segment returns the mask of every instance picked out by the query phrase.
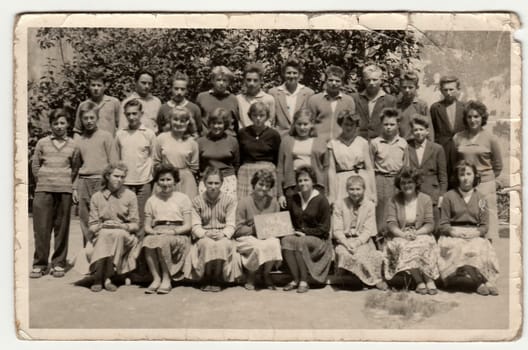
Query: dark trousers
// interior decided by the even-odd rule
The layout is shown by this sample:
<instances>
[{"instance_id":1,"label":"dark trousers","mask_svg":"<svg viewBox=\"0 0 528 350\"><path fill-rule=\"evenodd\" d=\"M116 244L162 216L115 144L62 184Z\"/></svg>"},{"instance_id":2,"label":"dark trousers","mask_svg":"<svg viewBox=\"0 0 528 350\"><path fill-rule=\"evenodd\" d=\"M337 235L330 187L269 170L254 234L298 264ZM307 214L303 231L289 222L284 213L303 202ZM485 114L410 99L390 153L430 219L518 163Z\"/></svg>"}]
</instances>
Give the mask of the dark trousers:
<instances>
[{"instance_id":1,"label":"dark trousers","mask_svg":"<svg viewBox=\"0 0 528 350\"><path fill-rule=\"evenodd\" d=\"M54 249L51 263L52 267L60 266L64 268L66 264L70 223L70 217L72 201L72 194L70 193L37 192L34 197L33 204L33 220L35 248L33 263L33 267L47 268L50 251L51 234L53 230L54 244Z\"/></svg>"},{"instance_id":2,"label":"dark trousers","mask_svg":"<svg viewBox=\"0 0 528 350\"><path fill-rule=\"evenodd\" d=\"M81 229L83 236L83 246L86 246L87 242L91 241L92 235L89 231L88 224L89 221L90 205L91 196L101 188L101 178L84 178L80 177L78 180L77 191L78 195L78 199L79 217Z\"/></svg>"},{"instance_id":3,"label":"dark trousers","mask_svg":"<svg viewBox=\"0 0 528 350\"><path fill-rule=\"evenodd\" d=\"M146 202L151 195L152 189L151 183L140 185L126 185L128 189L135 193L137 198L138 203L139 219L139 224L140 226L138 232L138 236L141 237L144 235L144 220L145 212L144 214L145 206Z\"/></svg>"}]
</instances>

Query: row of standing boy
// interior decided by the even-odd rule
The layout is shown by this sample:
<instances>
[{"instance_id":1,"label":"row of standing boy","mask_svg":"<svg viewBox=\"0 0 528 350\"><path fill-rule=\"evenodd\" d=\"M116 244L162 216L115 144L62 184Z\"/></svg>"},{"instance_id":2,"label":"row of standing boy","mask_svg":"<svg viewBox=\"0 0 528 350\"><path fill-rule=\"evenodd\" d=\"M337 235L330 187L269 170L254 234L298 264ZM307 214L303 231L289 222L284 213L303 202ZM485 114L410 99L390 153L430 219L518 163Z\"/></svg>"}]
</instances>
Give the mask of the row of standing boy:
<instances>
[{"instance_id":1,"label":"row of standing boy","mask_svg":"<svg viewBox=\"0 0 528 350\"><path fill-rule=\"evenodd\" d=\"M462 105L455 99L460 85L456 78L443 78L440 85L444 99L431 107L429 116L426 104L416 98L418 79L415 73L407 72L401 79L402 95L397 99L381 90L382 72L377 66L369 66L364 69L365 91L351 97L340 92L345 71L333 65L326 70L325 90L318 94L299 83L303 68L294 60L290 60L283 67L284 84L265 93L260 88L262 71L259 65L249 65L244 73L246 93L234 96L226 89L233 74L225 67L215 67L212 72L213 89L200 94L197 99L198 106L185 99L188 78L183 74L177 73L173 81L173 99L162 106L158 99L149 93L155 76L144 70L136 74L136 91L122 103L104 94L106 80L100 72L92 72L89 81L90 99L79 105L74 128L80 133L74 143L65 136L67 118L61 121L61 111L54 111L50 117L52 136L37 147L33 161L33 171L37 179L37 189L34 203L36 230L48 230L48 234L36 234L36 251L32 274L37 275L47 267L46 246L49 253L49 217L51 208L62 208L64 214L71 203L66 197L73 192L73 202L79 202L81 226L85 243L91 240L88 225L90 198L100 187L102 168L120 158L129 167L125 184L137 195L142 217L144 204L150 195L153 170L161 164L170 164L181 171L178 190L193 198L206 187L197 185L195 179L209 165L221 168L223 176L223 191L244 198L252 191L251 180L257 170L267 169L277 173L276 195L281 206L286 207L286 198L295 192L294 170L303 164L310 164L316 171L318 185L325 190L332 202L344 196L346 179L353 174L359 174L366 180L366 196L376 203L378 228L383 228L385 203L394 193L394 177L406 163L424 170L436 209L448 185L447 174L451 174L457 154L453 136L468 127ZM73 190L53 179L46 184L38 180L43 178L42 165L50 146L71 149ZM64 274L65 248L60 231L64 231L68 224L55 228L56 244L52 264L53 274L59 276ZM500 173L500 154L493 144L493 175ZM414 136L410 144L417 152L409 152L407 143L404 137ZM428 138L439 142L443 147L427 141L428 149L423 141ZM481 114L482 106L477 103L473 110ZM75 170L80 166L78 178Z\"/></svg>"}]
</instances>

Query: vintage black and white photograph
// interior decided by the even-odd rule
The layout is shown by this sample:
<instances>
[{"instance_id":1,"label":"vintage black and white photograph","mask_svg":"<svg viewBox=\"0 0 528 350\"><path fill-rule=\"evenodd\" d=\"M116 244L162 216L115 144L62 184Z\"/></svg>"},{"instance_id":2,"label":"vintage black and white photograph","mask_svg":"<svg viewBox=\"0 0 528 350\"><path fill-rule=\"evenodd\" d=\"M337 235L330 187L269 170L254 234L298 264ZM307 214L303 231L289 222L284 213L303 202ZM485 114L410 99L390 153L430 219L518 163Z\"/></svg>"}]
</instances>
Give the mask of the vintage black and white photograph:
<instances>
[{"instance_id":1,"label":"vintage black and white photograph","mask_svg":"<svg viewBox=\"0 0 528 350\"><path fill-rule=\"evenodd\" d=\"M15 30L16 156L16 312L18 336L25 339L318 340L497 341L518 338L522 322L521 279L521 129L520 46L512 37L519 24L514 14L414 14L404 13L237 14L28 14L20 16Z\"/></svg>"}]
</instances>

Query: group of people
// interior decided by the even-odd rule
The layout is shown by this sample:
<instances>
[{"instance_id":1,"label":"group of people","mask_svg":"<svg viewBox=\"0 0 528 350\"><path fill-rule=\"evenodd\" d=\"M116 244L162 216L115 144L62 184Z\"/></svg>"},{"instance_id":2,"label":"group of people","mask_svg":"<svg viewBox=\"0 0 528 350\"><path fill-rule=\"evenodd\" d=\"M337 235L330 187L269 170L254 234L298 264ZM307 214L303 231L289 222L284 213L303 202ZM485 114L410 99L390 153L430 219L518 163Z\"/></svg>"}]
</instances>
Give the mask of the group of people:
<instances>
[{"instance_id":1,"label":"group of people","mask_svg":"<svg viewBox=\"0 0 528 350\"><path fill-rule=\"evenodd\" d=\"M436 281L455 288L460 278L471 281L480 295L497 295L498 262L492 243L499 237L495 180L503 168L498 140L485 128L488 116L486 105L478 101L458 102L460 83L456 77L444 77L439 81L443 99L429 107L417 98L418 76L413 72L405 72L400 80L401 95L395 97L382 90L383 70L372 64L363 69L364 90L351 96L341 91L346 72L338 66L327 67L323 92L317 93L300 83L303 68L297 59L288 59L282 68L284 84L265 92L261 89L263 70L259 64L249 64L244 71L244 91L236 96L227 90L234 74L224 66L213 67L211 77L212 89L198 94L195 104L186 99L188 76L177 71L172 82L172 99L163 104L151 92L156 76L142 69L135 76L135 91L122 102L104 94L108 84L102 71L95 70L88 75L89 98L79 105L74 122L74 138L67 136L70 117L66 109L54 109L49 115L51 134L38 141L32 160L32 170L37 182L33 205L35 252L30 278L38 278L48 273L61 278L65 273L72 202L78 204L84 246L93 246L88 257L92 291L115 291L114 276L131 274L144 261L152 281L144 293L168 294L174 281L185 279L199 281L203 291L220 291L226 282L241 282L250 291L257 285L276 290L270 271L285 264L293 280L282 289L308 292L310 281L325 283L332 265L340 272L352 273L363 285L384 289L400 276L420 294L437 294ZM254 216L288 210L294 232L279 238L258 239ZM55 239L50 266L49 257L52 232Z\"/></svg>"}]
</instances>

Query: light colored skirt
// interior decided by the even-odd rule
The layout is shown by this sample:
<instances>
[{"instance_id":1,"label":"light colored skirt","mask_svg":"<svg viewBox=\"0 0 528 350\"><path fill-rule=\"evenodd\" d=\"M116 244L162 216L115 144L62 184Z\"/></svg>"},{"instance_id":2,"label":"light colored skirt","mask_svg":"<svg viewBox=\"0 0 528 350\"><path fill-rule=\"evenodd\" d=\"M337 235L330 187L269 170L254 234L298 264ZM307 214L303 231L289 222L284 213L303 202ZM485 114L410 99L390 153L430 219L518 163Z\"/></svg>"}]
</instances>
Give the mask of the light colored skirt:
<instances>
[{"instance_id":1,"label":"light colored skirt","mask_svg":"<svg viewBox=\"0 0 528 350\"><path fill-rule=\"evenodd\" d=\"M234 175L231 175L224 177L223 182L221 187L221 191L232 196L233 198L237 198L237 177ZM198 186L198 190L200 194L204 193L206 190L203 180L201 180Z\"/></svg>"},{"instance_id":2,"label":"light colored skirt","mask_svg":"<svg viewBox=\"0 0 528 350\"><path fill-rule=\"evenodd\" d=\"M382 281L382 274L383 254L377 250L372 240L369 240L368 242L358 247L353 254L344 246L340 244L336 246L336 253L337 267L348 271L352 273L360 279L365 285L373 286ZM351 240L355 238L347 238L347 240Z\"/></svg>"},{"instance_id":3,"label":"light colored skirt","mask_svg":"<svg viewBox=\"0 0 528 350\"><path fill-rule=\"evenodd\" d=\"M253 236L243 236L236 239L237 250L241 257L242 264L248 271L257 271L262 264L269 262L278 262L282 261L281 249L280 242L277 238L259 239Z\"/></svg>"},{"instance_id":4,"label":"light colored skirt","mask_svg":"<svg viewBox=\"0 0 528 350\"><path fill-rule=\"evenodd\" d=\"M415 240L409 240L399 237L395 237L387 241L384 251L384 273L387 280L392 279L397 273L412 269L418 269L426 276L432 279L437 279L439 276L438 263L439 249L437 243L432 235L418 235Z\"/></svg>"},{"instance_id":5,"label":"light colored skirt","mask_svg":"<svg viewBox=\"0 0 528 350\"><path fill-rule=\"evenodd\" d=\"M94 244L93 252L90 258L90 271L92 271L95 262L104 258L112 258L117 274L123 274L131 271L136 268L136 260L139 254L140 248L139 242L136 236L122 229L108 229L104 228L99 231Z\"/></svg>"},{"instance_id":6,"label":"light colored skirt","mask_svg":"<svg viewBox=\"0 0 528 350\"><path fill-rule=\"evenodd\" d=\"M184 274L185 278L198 281L202 278L205 272L205 267L207 263L214 261L223 261L223 277L225 282L233 282L242 275L242 268L240 256L237 251L234 241L224 238L216 241L208 237L204 237L195 242L191 247L184 266Z\"/></svg>"},{"instance_id":7,"label":"light colored skirt","mask_svg":"<svg viewBox=\"0 0 528 350\"><path fill-rule=\"evenodd\" d=\"M324 239L314 236L302 236L290 235L282 238L281 243L282 249L290 251L300 252L311 276L314 280L320 283L325 283L333 258L334 253L331 241L328 239Z\"/></svg>"},{"instance_id":8,"label":"light colored skirt","mask_svg":"<svg viewBox=\"0 0 528 350\"><path fill-rule=\"evenodd\" d=\"M191 247L191 243L189 235L179 235L162 234L158 235L146 235L143 240L142 245L144 248L153 249L159 249L162 258L168 269L172 279L177 280L183 279L183 269L185 261Z\"/></svg>"},{"instance_id":9,"label":"light colored skirt","mask_svg":"<svg viewBox=\"0 0 528 350\"><path fill-rule=\"evenodd\" d=\"M441 236L438 242L440 251L440 255L438 263L441 277L444 281L460 267L467 265L471 266L477 269L486 279L492 283L496 283L499 271L499 266L496 254L489 240L481 237L468 239L446 236Z\"/></svg>"},{"instance_id":10,"label":"light colored skirt","mask_svg":"<svg viewBox=\"0 0 528 350\"><path fill-rule=\"evenodd\" d=\"M495 179L492 181L482 182L477 186L477 190L482 194L483 194L488 206L489 213L488 232L486 237L491 239L495 242L499 237L498 232L499 234L498 220L497 197Z\"/></svg>"},{"instance_id":11,"label":"light colored skirt","mask_svg":"<svg viewBox=\"0 0 528 350\"><path fill-rule=\"evenodd\" d=\"M269 162L258 162L254 163L248 163L244 164L239 168L238 175L237 191L237 195L238 201L248 196L253 192L253 188L251 184L251 180L256 172L259 170L265 169L271 171L275 179L276 180L276 168L274 164ZM277 189L276 191L277 182L275 181L275 185L269 192L270 196L276 197Z\"/></svg>"},{"instance_id":12,"label":"light colored skirt","mask_svg":"<svg viewBox=\"0 0 528 350\"><path fill-rule=\"evenodd\" d=\"M365 181L365 198L372 201L373 203L377 203L376 180L375 182L374 172L362 169L357 172L353 170L351 171L338 172L336 175L336 179L335 190L336 196L335 200L340 200L349 196L346 189L346 183L347 179L351 176L358 175Z\"/></svg>"}]
</instances>

